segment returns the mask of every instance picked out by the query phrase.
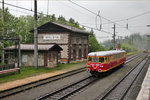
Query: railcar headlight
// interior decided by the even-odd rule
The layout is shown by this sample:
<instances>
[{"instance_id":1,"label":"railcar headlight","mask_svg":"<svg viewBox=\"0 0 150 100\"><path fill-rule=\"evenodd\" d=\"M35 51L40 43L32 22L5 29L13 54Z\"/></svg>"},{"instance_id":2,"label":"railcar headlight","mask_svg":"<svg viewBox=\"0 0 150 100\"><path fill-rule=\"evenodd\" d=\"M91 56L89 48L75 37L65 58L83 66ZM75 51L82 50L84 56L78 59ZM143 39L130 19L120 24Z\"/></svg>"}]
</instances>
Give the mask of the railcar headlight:
<instances>
[{"instance_id":1,"label":"railcar headlight","mask_svg":"<svg viewBox=\"0 0 150 100\"><path fill-rule=\"evenodd\" d=\"M100 67L104 68L103 67L102 64Z\"/></svg>"},{"instance_id":2,"label":"railcar headlight","mask_svg":"<svg viewBox=\"0 0 150 100\"><path fill-rule=\"evenodd\" d=\"M88 68L87 71L88 72L90 72L92 70Z\"/></svg>"}]
</instances>

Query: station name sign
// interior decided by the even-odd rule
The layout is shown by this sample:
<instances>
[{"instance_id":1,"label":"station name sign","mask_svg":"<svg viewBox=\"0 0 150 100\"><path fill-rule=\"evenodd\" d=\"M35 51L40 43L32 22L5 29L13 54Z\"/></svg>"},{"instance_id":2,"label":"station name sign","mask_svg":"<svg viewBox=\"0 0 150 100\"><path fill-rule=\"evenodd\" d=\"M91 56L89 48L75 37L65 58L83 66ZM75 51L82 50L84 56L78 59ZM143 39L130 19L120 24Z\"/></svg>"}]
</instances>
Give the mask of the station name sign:
<instances>
[{"instance_id":1,"label":"station name sign","mask_svg":"<svg viewBox=\"0 0 150 100\"><path fill-rule=\"evenodd\" d=\"M43 40L60 40L60 35L44 35L43 38Z\"/></svg>"}]
</instances>

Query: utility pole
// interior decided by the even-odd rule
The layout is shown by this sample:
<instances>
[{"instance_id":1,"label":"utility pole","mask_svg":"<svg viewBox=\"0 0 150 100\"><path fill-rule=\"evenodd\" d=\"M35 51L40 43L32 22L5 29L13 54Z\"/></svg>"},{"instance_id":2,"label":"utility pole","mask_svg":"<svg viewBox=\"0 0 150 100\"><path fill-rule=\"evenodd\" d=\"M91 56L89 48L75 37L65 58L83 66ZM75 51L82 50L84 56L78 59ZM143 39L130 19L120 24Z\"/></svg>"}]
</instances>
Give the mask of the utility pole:
<instances>
[{"instance_id":1,"label":"utility pole","mask_svg":"<svg viewBox=\"0 0 150 100\"><path fill-rule=\"evenodd\" d=\"M2 39L4 36L5 32L4 19L4 0L2 0ZM2 41L2 56L1 61L2 59L2 64L4 64L4 43Z\"/></svg>"},{"instance_id":2,"label":"utility pole","mask_svg":"<svg viewBox=\"0 0 150 100\"><path fill-rule=\"evenodd\" d=\"M36 70L38 67L38 44L37 41L38 43L37 38L37 0L34 0L34 66Z\"/></svg>"},{"instance_id":3,"label":"utility pole","mask_svg":"<svg viewBox=\"0 0 150 100\"><path fill-rule=\"evenodd\" d=\"M115 48L115 23L113 28L114 28L113 42L114 43L113 46L114 50Z\"/></svg>"}]
</instances>

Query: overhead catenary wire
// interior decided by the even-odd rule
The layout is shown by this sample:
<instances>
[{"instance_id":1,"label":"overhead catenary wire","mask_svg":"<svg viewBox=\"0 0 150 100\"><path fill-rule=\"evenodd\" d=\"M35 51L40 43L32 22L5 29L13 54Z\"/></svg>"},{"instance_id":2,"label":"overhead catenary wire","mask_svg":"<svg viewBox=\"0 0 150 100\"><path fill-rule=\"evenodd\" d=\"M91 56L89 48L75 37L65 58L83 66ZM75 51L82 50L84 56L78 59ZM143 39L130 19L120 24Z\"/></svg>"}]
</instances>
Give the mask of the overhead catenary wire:
<instances>
[{"instance_id":1,"label":"overhead catenary wire","mask_svg":"<svg viewBox=\"0 0 150 100\"><path fill-rule=\"evenodd\" d=\"M20 9L27 10L25 11L35 12L30 9L18 6L12 4L6 3L5 4L7 5L19 8ZM102 30L101 31L109 34L111 32L109 32ZM36 12L40 14L42 12ZM42 15L48 15L46 14L42 13L44 14ZM1 0L0 3L2 3ZM96 13L95 12L95 14L96 14ZM84 24L84 26L85 26L85 25ZM122 26L122 25L121 24L121 26ZM100 30L99 29L99 31L100 31Z\"/></svg>"},{"instance_id":2,"label":"overhead catenary wire","mask_svg":"<svg viewBox=\"0 0 150 100\"><path fill-rule=\"evenodd\" d=\"M16 11L26 14L33 15L33 12L24 12L24 11L11 9L9 7L9 10Z\"/></svg>"},{"instance_id":3,"label":"overhead catenary wire","mask_svg":"<svg viewBox=\"0 0 150 100\"><path fill-rule=\"evenodd\" d=\"M22 9L28 11L33 12L35 11L30 10L30 9L18 6L11 4L7 3L3 3L5 4L13 7L18 7L16 8ZM92 29L100 31L101 30L91 27L83 25L82 26L89 28L94 28ZM106 34L111 34L112 36L112 33L102 30L101 31L101 32L108 33ZM46 14L42 13L44 14L42 15L48 15ZM40 15L40 12L36 12L39 13ZM1 0L0 3L2 3Z\"/></svg>"},{"instance_id":4,"label":"overhead catenary wire","mask_svg":"<svg viewBox=\"0 0 150 100\"><path fill-rule=\"evenodd\" d=\"M82 8L83 9L84 9L97 16L97 15L102 18L110 22L120 26L124 26L122 25L121 25L110 20L104 17L99 15L92 11L76 3L70 0L67 0L70 2ZM100 30L98 29L96 29L100 31L102 32L109 33L107 34L111 33L103 30L101 30L101 27ZM100 26L102 27L102 23ZM112 32L111 34L113 35Z\"/></svg>"},{"instance_id":5,"label":"overhead catenary wire","mask_svg":"<svg viewBox=\"0 0 150 100\"><path fill-rule=\"evenodd\" d=\"M144 12L140 14L130 17L125 19L113 21L114 22L118 22L132 19L146 14L150 13L150 11L145 11L147 12ZM22 7L11 4L4 2L5 5L7 5L18 8L28 11L35 12L31 10L33 9L32 8L30 9L29 9ZM97 14L93 12L82 6L78 5L79 4L72 2L74 1L68 0L69 1L83 8L84 9L85 9L94 14L97 15ZM109 23L103 23L104 26L104 24L108 24L113 23L111 22ZM40 13L42 12L38 12L36 13ZM1 0L0 3L2 3ZM48 14L43 14L46 15ZM32 2L31 1L31 3L32 3ZM101 15L101 17L102 17L102 16Z\"/></svg>"},{"instance_id":6,"label":"overhead catenary wire","mask_svg":"<svg viewBox=\"0 0 150 100\"><path fill-rule=\"evenodd\" d=\"M98 13L96 16L95 21L96 27L97 29L101 30L102 28L102 20L100 14L99 16L100 12L99 10ZM97 18L101 19L100 20L100 26L98 29L97 23Z\"/></svg>"},{"instance_id":7,"label":"overhead catenary wire","mask_svg":"<svg viewBox=\"0 0 150 100\"><path fill-rule=\"evenodd\" d=\"M74 4L90 12L95 15L98 15L96 13L78 4L70 0L67 0ZM132 19L137 17L140 16L144 15L145 14L150 13L150 11L146 12L145 12L141 14L136 15L132 17L125 19L126 20ZM109 25L111 23L117 24L115 25L124 26L122 25L121 25L117 23L114 21L112 21L102 16L101 15L102 18L108 21L110 21ZM126 26L127 27L123 27L126 29L130 32L132 31L130 30L129 30L127 26L128 26L128 22ZM104 24L103 23L103 25L104 25Z\"/></svg>"},{"instance_id":8,"label":"overhead catenary wire","mask_svg":"<svg viewBox=\"0 0 150 100\"><path fill-rule=\"evenodd\" d=\"M34 12L34 11L30 9L18 6L8 3L5 2L4 4L7 5L18 8L24 10L31 12L35 13ZM37 12L39 14L42 12ZM46 14L42 13L44 14L42 15L48 15ZM0 3L2 3L1 0Z\"/></svg>"},{"instance_id":9,"label":"overhead catenary wire","mask_svg":"<svg viewBox=\"0 0 150 100\"><path fill-rule=\"evenodd\" d=\"M98 15L94 12L76 3L70 0L67 0L70 2L76 5L77 6L82 8L83 9L84 9L97 16ZM106 18L102 16L99 16L102 18L110 22L111 23L112 23L119 26L123 26L124 28L124 25L121 25L117 23ZM106 33L108 32L101 30L102 31ZM131 33L129 29L127 29L130 33ZM103 25L103 24L102 23L102 25ZM125 28L126 30L126 27Z\"/></svg>"},{"instance_id":10,"label":"overhead catenary wire","mask_svg":"<svg viewBox=\"0 0 150 100\"><path fill-rule=\"evenodd\" d=\"M70 2L76 5L77 6L82 8L83 9L84 9L97 16L97 13L94 12L78 4L70 0L67 0ZM110 22L120 26L124 26L119 24L115 22L114 22L109 19L106 18L102 16L99 16L102 18Z\"/></svg>"},{"instance_id":11,"label":"overhead catenary wire","mask_svg":"<svg viewBox=\"0 0 150 100\"><path fill-rule=\"evenodd\" d=\"M109 34L114 35L110 32L108 32L103 30L99 30L99 29L88 26L80 24L78 25L80 25L84 27L85 27L99 31Z\"/></svg>"},{"instance_id":12,"label":"overhead catenary wire","mask_svg":"<svg viewBox=\"0 0 150 100\"><path fill-rule=\"evenodd\" d=\"M134 19L138 17L142 16L146 14L149 14L150 12L150 11L147 11L133 16L131 17L129 17L125 19L117 20L113 22L120 22L128 20ZM108 24L110 24L110 22L108 23L103 23L103 25Z\"/></svg>"}]
</instances>

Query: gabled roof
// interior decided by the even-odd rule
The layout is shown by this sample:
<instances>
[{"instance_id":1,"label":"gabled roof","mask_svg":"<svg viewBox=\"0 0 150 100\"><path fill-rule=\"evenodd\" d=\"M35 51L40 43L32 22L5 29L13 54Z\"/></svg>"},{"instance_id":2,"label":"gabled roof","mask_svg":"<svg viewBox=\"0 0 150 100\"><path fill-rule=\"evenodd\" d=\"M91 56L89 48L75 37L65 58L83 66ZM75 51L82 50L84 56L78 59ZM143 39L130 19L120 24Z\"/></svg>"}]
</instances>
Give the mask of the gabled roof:
<instances>
[{"instance_id":1,"label":"gabled roof","mask_svg":"<svg viewBox=\"0 0 150 100\"><path fill-rule=\"evenodd\" d=\"M44 24L39 27L38 28L38 33L47 32L73 32L85 34L89 35L90 33L83 30L81 30L77 28L66 25L61 24L54 22L48 22ZM33 32L33 31L34 30L30 31Z\"/></svg>"},{"instance_id":2,"label":"gabled roof","mask_svg":"<svg viewBox=\"0 0 150 100\"><path fill-rule=\"evenodd\" d=\"M38 44L38 50L41 51L59 51L63 50L59 45L55 44L47 44L49 45ZM34 44L21 44L20 46L20 50L22 50L33 51L34 49ZM15 49L15 46L12 46L5 48L5 50L11 50Z\"/></svg>"},{"instance_id":3,"label":"gabled roof","mask_svg":"<svg viewBox=\"0 0 150 100\"><path fill-rule=\"evenodd\" d=\"M112 50L108 51L104 51L94 52L89 53L88 56L107 56L115 54L123 53L127 53L123 50Z\"/></svg>"}]
</instances>

